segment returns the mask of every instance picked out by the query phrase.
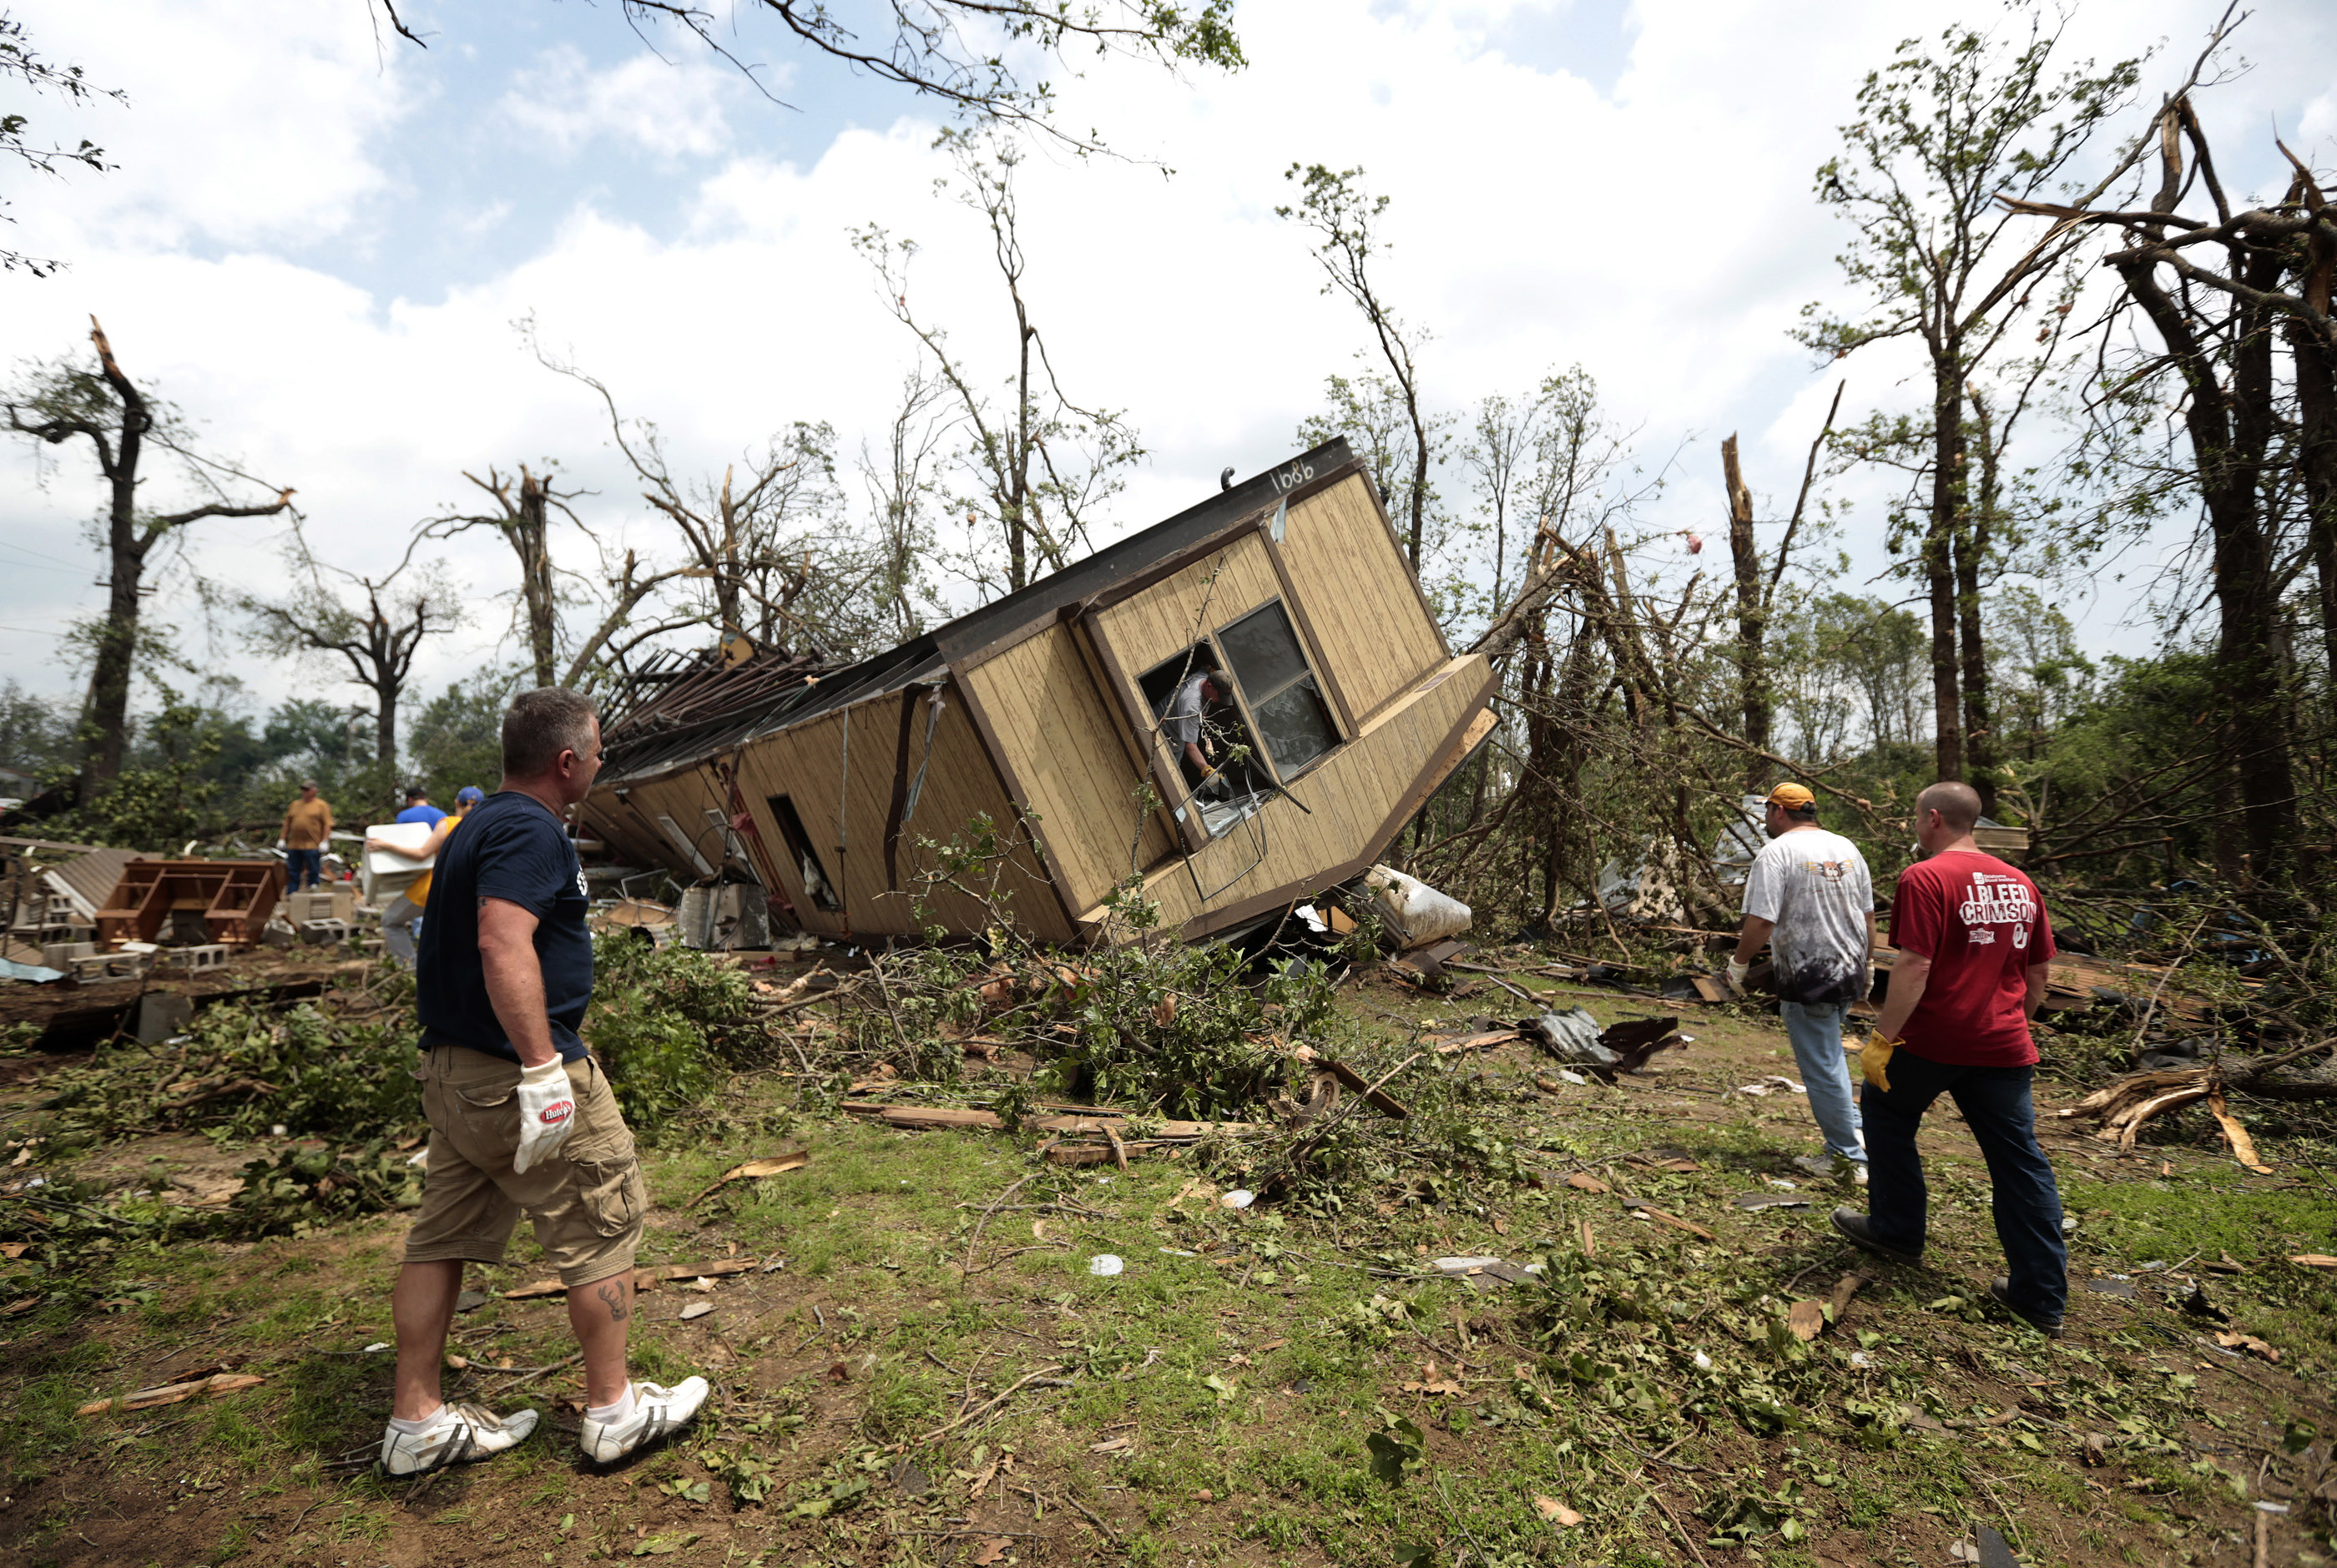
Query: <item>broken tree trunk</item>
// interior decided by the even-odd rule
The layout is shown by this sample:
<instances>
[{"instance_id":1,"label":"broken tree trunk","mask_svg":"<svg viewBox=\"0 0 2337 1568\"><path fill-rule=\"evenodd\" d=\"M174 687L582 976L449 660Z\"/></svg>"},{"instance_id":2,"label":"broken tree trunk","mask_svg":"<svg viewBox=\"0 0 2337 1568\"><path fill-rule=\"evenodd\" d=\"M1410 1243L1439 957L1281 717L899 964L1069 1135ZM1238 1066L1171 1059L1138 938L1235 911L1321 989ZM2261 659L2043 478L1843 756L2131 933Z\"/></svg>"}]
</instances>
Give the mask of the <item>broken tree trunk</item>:
<instances>
[{"instance_id":1,"label":"broken tree trunk","mask_svg":"<svg viewBox=\"0 0 2337 1568\"><path fill-rule=\"evenodd\" d=\"M2337 1099L2337 1080L2320 1076L2274 1078L2278 1067L2328 1051L2332 1042L2323 1041L2248 1064L2241 1073L2226 1072L2223 1063L2211 1061L2193 1067L2154 1070L2119 1077L2060 1113L2065 1117L2095 1116L2103 1124L2096 1137L2131 1150L2144 1124L2166 1112L2200 1100L2209 1100L2236 1154L2254 1168L2263 1169L2243 1131L2234 1135L2236 1125L2221 1107L2226 1089L2265 1097L2297 1099Z\"/></svg>"}]
</instances>

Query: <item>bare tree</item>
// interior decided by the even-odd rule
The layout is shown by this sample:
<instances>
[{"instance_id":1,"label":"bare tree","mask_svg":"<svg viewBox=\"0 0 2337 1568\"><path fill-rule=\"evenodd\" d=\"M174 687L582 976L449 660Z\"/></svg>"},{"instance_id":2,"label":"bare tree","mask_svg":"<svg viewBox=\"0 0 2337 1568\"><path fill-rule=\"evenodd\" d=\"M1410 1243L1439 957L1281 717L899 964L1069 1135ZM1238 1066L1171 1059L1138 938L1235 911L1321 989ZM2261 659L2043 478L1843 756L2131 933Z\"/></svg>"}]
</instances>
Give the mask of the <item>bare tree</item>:
<instances>
[{"instance_id":1,"label":"bare tree","mask_svg":"<svg viewBox=\"0 0 2337 1568\"><path fill-rule=\"evenodd\" d=\"M612 443L642 487L641 497L672 530L682 549L670 566L646 563L630 549L618 566L611 552L585 529L601 552L609 589L601 624L582 640L570 663L567 683L624 668L633 652L665 636L699 627L712 628L718 642L742 657L748 648L787 649L820 660L840 659L864 648L898 610L884 599L885 550L853 532L835 472L835 431L825 423L797 422L724 469L719 479L677 475L661 431L650 420L626 416L606 384L540 346L532 322L523 321L522 333L543 365L586 387L598 398L609 421ZM655 613L636 621L634 611L651 604Z\"/></svg>"},{"instance_id":2,"label":"bare tree","mask_svg":"<svg viewBox=\"0 0 2337 1568\"><path fill-rule=\"evenodd\" d=\"M1002 407L980 389L979 372L953 352L946 329L921 317L910 303L909 271L918 248L913 239L897 241L875 224L855 232L854 242L877 272L888 308L931 355L937 378L948 389L964 440L953 461L963 489L953 493L952 505L964 510L973 539L958 567L984 592L1018 590L1044 573L1062 569L1088 542L1090 521L1124 486L1124 471L1145 456L1136 433L1118 412L1080 405L1064 394L1027 297L1015 180L1021 153L1009 143L953 133L947 137L958 164L958 199L983 217L1013 324L1014 342L1007 404Z\"/></svg>"},{"instance_id":3,"label":"bare tree","mask_svg":"<svg viewBox=\"0 0 2337 1568\"><path fill-rule=\"evenodd\" d=\"M926 562L937 544L929 512L936 482L935 472L942 445L958 421L948 410L949 387L917 365L904 374L900 404L887 429L884 453L873 454L864 438L858 464L877 535L877 594L895 641L905 641L924 630L925 615L940 609L926 573Z\"/></svg>"},{"instance_id":4,"label":"bare tree","mask_svg":"<svg viewBox=\"0 0 2337 1568\"><path fill-rule=\"evenodd\" d=\"M1462 452L1462 463L1474 474L1478 494L1491 531L1491 555L1492 574L1489 603L1495 612L1506 605L1511 518L1525 465L1529 463L1548 397L1547 384L1534 394L1516 400L1500 394L1487 395L1479 405L1470 442Z\"/></svg>"},{"instance_id":5,"label":"bare tree","mask_svg":"<svg viewBox=\"0 0 2337 1568\"><path fill-rule=\"evenodd\" d=\"M435 541L451 538L476 528L494 528L512 549L521 573L516 612L525 635L536 685L552 686L557 674L562 597L553 563L550 538L552 514L556 511L582 527L567 503L581 492L556 491L549 472L538 477L524 463L519 464L516 481L490 466L484 480L465 471L462 476L494 500L498 510L491 513L459 514L451 511L425 523L417 537Z\"/></svg>"},{"instance_id":6,"label":"bare tree","mask_svg":"<svg viewBox=\"0 0 2337 1568\"><path fill-rule=\"evenodd\" d=\"M2259 874L2289 870L2295 839L2294 717L2285 693L2286 628L2281 599L2309 560L2322 572L2323 604L2337 603L2328 579L2337 559L2330 531L2337 523L2337 328L2330 315L2332 277L2337 277L2337 217L2319 180L2283 146L2294 172L2283 202L2235 212L2216 173L2203 130L2186 94L2169 99L2154 122L2162 180L2147 206L2096 212L2080 204L2008 200L2008 209L2058 219L2048 238L2058 239L2099 227L2117 230L2124 243L2103 258L2159 343L2157 350L2136 355L2116 398L2098 408L2097 433L2109 456L2123 458L2135 424L2181 430L2188 462L2137 463L2148 488L2158 491L2170 472L2195 494L2213 559L2212 590L2220 614L2216 657L2225 706L2215 717L2235 773L2248 852ZM2195 179L2214 205L2213 220L2176 212ZM2303 537L2292 555L2282 535L2297 511ZM2284 341L2291 352L2284 376L2278 351Z\"/></svg>"},{"instance_id":7,"label":"bare tree","mask_svg":"<svg viewBox=\"0 0 2337 1568\"><path fill-rule=\"evenodd\" d=\"M1276 208L1279 216L1298 220L1314 233L1315 256L1326 277L1324 292L1344 295L1363 313L1399 394L1410 429L1412 469L1407 493L1402 499L1407 558L1416 576L1422 569L1432 466L1441 449L1441 423L1423 412L1414 350L1425 334L1407 329L1384 301L1370 276L1370 259L1388 248L1374 229L1391 201L1387 196L1368 197L1360 187L1361 168L1335 172L1325 166L1292 164L1285 177L1299 183L1303 193L1296 206Z\"/></svg>"},{"instance_id":8,"label":"bare tree","mask_svg":"<svg viewBox=\"0 0 2337 1568\"><path fill-rule=\"evenodd\" d=\"M253 618L256 644L277 656L309 657L347 665L349 681L372 693L376 761L385 769L395 768L398 758L397 711L416 657L425 637L451 630L464 619L463 595L436 562L416 569L413 550L424 540L417 534L395 569L376 578L328 566L318 559L296 520L287 548L287 562L298 582L291 593L273 599L240 591L229 596L232 606Z\"/></svg>"},{"instance_id":9,"label":"bare tree","mask_svg":"<svg viewBox=\"0 0 2337 1568\"><path fill-rule=\"evenodd\" d=\"M1801 486L1784 533L1765 570L1756 537L1754 498L1742 475L1736 433L1725 439L1721 451L1729 511L1729 531L1737 624L1736 653L1744 741L1757 753L1771 748L1775 701L1766 645L1767 630L1816 474L1819 457L1831 433L1846 383L1839 384L1822 430L1811 445ZM1770 769L1763 759L1748 751L1744 779L1747 790L1757 789Z\"/></svg>"},{"instance_id":10,"label":"bare tree","mask_svg":"<svg viewBox=\"0 0 2337 1568\"><path fill-rule=\"evenodd\" d=\"M79 437L89 441L108 492L99 527L110 570L107 610L98 632L83 716L83 757L75 793L84 805L121 773L132 669L139 644L143 579L157 550L177 542L190 525L206 519L272 516L288 510L293 490L281 487L270 502L243 503L230 499L229 483L269 489L231 465L197 454L184 422L170 405L151 401L120 367L102 327L93 317L91 336L98 364L94 371L63 361L38 370L5 403L9 430L54 446ZM158 513L140 506L141 470L150 441L180 458L192 482L211 492L216 499L177 511Z\"/></svg>"},{"instance_id":11,"label":"bare tree","mask_svg":"<svg viewBox=\"0 0 2337 1568\"><path fill-rule=\"evenodd\" d=\"M1096 137L1065 133L1051 122L1052 86L1044 74L1027 81L1011 61L1036 57L1052 67L1065 64L1069 49L1149 62L1175 71L1188 63L1231 71L1247 63L1231 26L1232 0L1208 0L1191 7L1173 0L1117 0L1075 4L1061 0L889 0L874 39L863 36L819 0L750 0L748 11L773 18L799 44L875 79L939 102L961 115L1033 129L1082 151L1100 148ZM621 0L621 15L638 33L647 24L664 24L684 30L771 97L760 67L739 58L736 38L717 31L738 21L686 0ZM394 0L367 0L369 13L377 3L397 34L424 48L426 41L400 16Z\"/></svg>"}]
</instances>

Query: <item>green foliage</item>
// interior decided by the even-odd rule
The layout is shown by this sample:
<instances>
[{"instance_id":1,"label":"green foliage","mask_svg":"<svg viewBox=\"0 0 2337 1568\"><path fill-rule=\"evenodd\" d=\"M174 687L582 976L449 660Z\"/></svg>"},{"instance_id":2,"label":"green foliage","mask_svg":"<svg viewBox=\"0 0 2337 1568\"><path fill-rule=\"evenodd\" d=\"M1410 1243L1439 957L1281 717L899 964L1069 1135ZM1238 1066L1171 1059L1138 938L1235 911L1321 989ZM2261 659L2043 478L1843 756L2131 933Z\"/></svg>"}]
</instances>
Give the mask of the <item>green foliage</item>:
<instances>
[{"instance_id":1,"label":"green foliage","mask_svg":"<svg viewBox=\"0 0 2337 1568\"><path fill-rule=\"evenodd\" d=\"M1315 1029L1330 1009L1329 986L1319 966L1282 963L1256 989L1243 980L1247 960L1236 949L1174 943L1133 943L1105 950L1091 959L1071 998L1074 1042L1059 1057L1054 1071L1067 1089L1089 1089L1106 1101L1157 1107L1168 1115L1201 1119L1239 1116L1287 1081L1292 1064L1275 1038L1301 1039Z\"/></svg>"},{"instance_id":2,"label":"green foliage","mask_svg":"<svg viewBox=\"0 0 2337 1568\"><path fill-rule=\"evenodd\" d=\"M279 1123L294 1136L345 1137L357 1128L384 1132L419 1125L420 1103L411 1074L416 1038L406 1007L394 1006L384 1022L352 1021L327 1003L303 1002L279 1013L238 1002L218 1001L196 1012L184 1045L165 1047L176 1059L160 1071L152 1056L121 1047L54 1076L56 1092L46 1105L54 1133L111 1138L140 1130L214 1128L226 1137L254 1138ZM401 980L386 977L381 983L395 988Z\"/></svg>"},{"instance_id":3,"label":"green foliage","mask_svg":"<svg viewBox=\"0 0 2337 1568\"><path fill-rule=\"evenodd\" d=\"M80 811L74 828L99 842L160 853L176 853L187 841L203 836L215 819L212 809L220 789L209 769L221 750L222 732L215 717L157 677L162 701L161 711L142 727L146 756L142 765L126 766L103 793Z\"/></svg>"},{"instance_id":4,"label":"green foliage","mask_svg":"<svg viewBox=\"0 0 2337 1568\"><path fill-rule=\"evenodd\" d=\"M70 768L78 755L73 740L76 725L71 705L60 699L43 697L26 690L13 676L0 682L0 765L42 779L60 769Z\"/></svg>"},{"instance_id":5,"label":"green foliage","mask_svg":"<svg viewBox=\"0 0 2337 1568\"><path fill-rule=\"evenodd\" d=\"M1409 1419L1383 1414L1383 1425L1365 1437L1372 1475L1391 1487L1397 1486L1423 1466L1425 1456L1425 1437L1420 1427Z\"/></svg>"},{"instance_id":6,"label":"green foliage","mask_svg":"<svg viewBox=\"0 0 2337 1568\"><path fill-rule=\"evenodd\" d=\"M444 692L423 704L406 722L405 734L416 777L431 790L433 800L449 811L458 790L469 785L493 793L501 775L501 727L504 712L515 690L530 677L524 670L510 667L489 667L448 686Z\"/></svg>"},{"instance_id":7,"label":"green foliage","mask_svg":"<svg viewBox=\"0 0 2337 1568\"><path fill-rule=\"evenodd\" d=\"M975 960L970 951L925 945L888 958L883 967L885 1007L856 1009L846 1023L856 1047L874 1057L895 1060L904 1076L928 1082L950 1082L959 1076L964 1051L955 1037L979 1020L982 1002L971 973Z\"/></svg>"},{"instance_id":8,"label":"green foliage","mask_svg":"<svg viewBox=\"0 0 2337 1568\"><path fill-rule=\"evenodd\" d=\"M678 945L659 949L631 931L621 931L596 940L594 999L582 1031L607 1075L630 1123L638 1130L652 1130L703 1101L715 1086L723 1066L751 1066L766 1059L770 1044L750 1008L751 985L745 975L702 951Z\"/></svg>"},{"instance_id":9,"label":"green foliage","mask_svg":"<svg viewBox=\"0 0 2337 1568\"><path fill-rule=\"evenodd\" d=\"M1809 1530L1797 1515L1807 1505L1799 1485L1789 1481L1772 1491L1751 1489L1719 1494L1706 1508L1704 1516L1718 1536L1742 1545L1775 1534L1790 1544L1805 1540Z\"/></svg>"},{"instance_id":10,"label":"green foliage","mask_svg":"<svg viewBox=\"0 0 2337 1568\"><path fill-rule=\"evenodd\" d=\"M1777 615L1770 629L1772 663L1785 676L1776 684L1783 730L1796 756L1812 765L1832 763L1858 748L1853 743L1881 748L1922 741L1929 735L1929 631L1914 613L1868 597L1835 592L1788 606Z\"/></svg>"},{"instance_id":11,"label":"green foliage","mask_svg":"<svg viewBox=\"0 0 2337 1568\"><path fill-rule=\"evenodd\" d=\"M2057 74L2051 69L2058 37L2033 24L2027 40L1951 26L1934 44L1917 38L1901 43L1888 66L1868 73L1856 96L1856 119L1839 129L1845 149L1817 170L1814 190L1821 204L1839 207L1857 226L1838 264L1872 314L1859 318L1833 317L1815 305L1804 308L1804 343L1835 357L1871 341L1911 331L1923 332L1934 349L1969 326L1952 316L1996 246L2026 250L2031 239L2000 224L1997 200L2050 197L2102 122L2123 106L2139 79L2139 60L2121 61L2097 74L2090 60ZM1980 355L1941 370L1958 375Z\"/></svg>"},{"instance_id":12,"label":"green foliage","mask_svg":"<svg viewBox=\"0 0 2337 1568\"><path fill-rule=\"evenodd\" d=\"M376 1139L357 1147L296 1147L285 1149L272 1160L263 1156L246 1164L241 1174L246 1185L230 1202L222 1225L225 1232L243 1241L268 1235L308 1236L348 1218L380 1213L389 1208L413 1209L421 1203L421 1173L386 1140Z\"/></svg>"}]
</instances>

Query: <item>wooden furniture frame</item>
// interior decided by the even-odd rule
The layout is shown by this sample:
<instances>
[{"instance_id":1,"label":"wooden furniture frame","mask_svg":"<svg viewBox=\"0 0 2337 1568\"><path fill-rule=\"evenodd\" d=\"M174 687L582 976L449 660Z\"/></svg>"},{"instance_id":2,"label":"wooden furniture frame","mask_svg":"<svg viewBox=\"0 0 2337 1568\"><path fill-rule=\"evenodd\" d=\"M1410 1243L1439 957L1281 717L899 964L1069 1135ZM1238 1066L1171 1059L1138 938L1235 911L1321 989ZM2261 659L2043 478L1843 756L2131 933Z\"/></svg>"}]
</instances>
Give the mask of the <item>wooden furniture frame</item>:
<instances>
[{"instance_id":1,"label":"wooden furniture frame","mask_svg":"<svg viewBox=\"0 0 2337 1568\"><path fill-rule=\"evenodd\" d=\"M285 868L275 861L158 860L132 860L97 915L97 942L110 951L129 940L154 941L176 911L200 911L210 942L239 948L258 942L285 888Z\"/></svg>"}]
</instances>

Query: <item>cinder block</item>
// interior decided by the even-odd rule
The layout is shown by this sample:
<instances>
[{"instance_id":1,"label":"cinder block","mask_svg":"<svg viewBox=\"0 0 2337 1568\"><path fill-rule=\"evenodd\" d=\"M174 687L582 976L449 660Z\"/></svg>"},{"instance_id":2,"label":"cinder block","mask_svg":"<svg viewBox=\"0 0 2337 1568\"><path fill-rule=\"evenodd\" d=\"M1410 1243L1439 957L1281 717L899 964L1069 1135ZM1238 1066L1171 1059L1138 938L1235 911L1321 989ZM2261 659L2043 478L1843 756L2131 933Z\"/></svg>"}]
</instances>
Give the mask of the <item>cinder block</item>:
<instances>
[{"instance_id":1,"label":"cinder block","mask_svg":"<svg viewBox=\"0 0 2337 1568\"><path fill-rule=\"evenodd\" d=\"M191 973L200 972L223 966L230 950L224 944L205 944L192 947L166 950L159 955L163 968Z\"/></svg>"},{"instance_id":2,"label":"cinder block","mask_svg":"<svg viewBox=\"0 0 2337 1568\"><path fill-rule=\"evenodd\" d=\"M49 942L43 947L43 964L46 967L61 969L67 969L74 960L90 958L95 955L94 943L88 941Z\"/></svg>"},{"instance_id":3,"label":"cinder block","mask_svg":"<svg viewBox=\"0 0 2337 1568\"><path fill-rule=\"evenodd\" d=\"M329 889L312 889L288 895L282 912L296 927L316 920L352 920L355 911L356 895L353 888L341 886Z\"/></svg>"},{"instance_id":4,"label":"cinder block","mask_svg":"<svg viewBox=\"0 0 2337 1568\"><path fill-rule=\"evenodd\" d=\"M83 981L118 978L138 978L147 974L153 956L148 953L95 953L91 956L71 959L69 967L75 979Z\"/></svg>"},{"instance_id":5,"label":"cinder block","mask_svg":"<svg viewBox=\"0 0 2337 1568\"><path fill-rule=\"evenodd\" d=\"M337 944L347 940L352 928L349 921L334 918L308 920L299 923L300 940L309 945Z\"/></svg>"}]
</instances>

